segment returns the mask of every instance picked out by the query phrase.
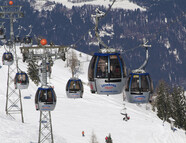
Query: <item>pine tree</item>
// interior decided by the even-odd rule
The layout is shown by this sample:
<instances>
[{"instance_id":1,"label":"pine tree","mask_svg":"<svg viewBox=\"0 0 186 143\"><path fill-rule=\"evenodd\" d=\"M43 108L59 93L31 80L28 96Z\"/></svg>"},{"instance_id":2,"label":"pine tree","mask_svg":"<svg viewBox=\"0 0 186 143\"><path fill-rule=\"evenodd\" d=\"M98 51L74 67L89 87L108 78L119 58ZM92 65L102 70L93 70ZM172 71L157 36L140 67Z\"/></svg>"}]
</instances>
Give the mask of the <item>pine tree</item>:
<instances>
[{"instance_id":1,"label":"pine tree","mask_svg":"<svg viewBox=\"0 0 186 143\"><path fill-rule=\"evenodd\" d=\"M185 124L186 114L185 115L186 111L185 113L186 99L184 94L184 90L180 87L175 86L173 89L172 93L171 108L172 112L171 113L172 118L175 120L175 125L177 125L179 127L184 128L185 125L183 124Z\"/></svg>"},{"instance_id":2,"label":"pine tree","mask_svg":"<svg viewBox=\"0 0 186 143\"><path fill-rule=\"evenodd\" d=\"M170 106L170 87L164 82L166 81L160 81L158 86L156 90L157 95L156 102L157 112L158 112L157 114L159 118L165 121L167 121L170 116L171 109Z\"/></svg>"},{"instance_id":3,"label":"pine tree","mask_svg":"<svg viewBox=\"0 0 186 143\"><path fill-rule=\"evenodd\" d=\"M107 140L107 143L113 143L112 140L110 132Z\"/></svg>"},{"instance_id":4,"label":"pine tree","mask_svg":"<svg viewBox=\"0 0 186 143\"><path fill-rule=\"evenodd\" d=\"M184 99L184 114L185 112L184 117L184 122L183 127L186 131L186 95L184 94L185 95L183 99Z\"/></svg>"},{"instance_id":5,"label":"pine tree","mask_svg":"<svg viewBox=\"0 0 186 143\"><path fill-rule=\"evenodd\" d=\"M27 69L29 77L34 83L38 86L38 85L40 81L38 74L39 74L38 71L39 73L38 68L38 66L36 62L32 60L33 61L29 61L28 65L28 69Z\"/></svg>"},{"instance_id":6,"label":"pine tree","mask_svg":"<svg viewBox=\"0 0 186 143\"><path fill-rule=\"evenodd\" d=\"M157 109L157 113L158 117L165 121L169 121L169 117L172 117L175 121L175 126L177 126L186 130L186 97L184 94L184 89L178 86L175 86L171 89L169 85L164 81L160 81L158 86L156 90L157 98L156 96L155 106Z\"/></svg>"}]
</instances>

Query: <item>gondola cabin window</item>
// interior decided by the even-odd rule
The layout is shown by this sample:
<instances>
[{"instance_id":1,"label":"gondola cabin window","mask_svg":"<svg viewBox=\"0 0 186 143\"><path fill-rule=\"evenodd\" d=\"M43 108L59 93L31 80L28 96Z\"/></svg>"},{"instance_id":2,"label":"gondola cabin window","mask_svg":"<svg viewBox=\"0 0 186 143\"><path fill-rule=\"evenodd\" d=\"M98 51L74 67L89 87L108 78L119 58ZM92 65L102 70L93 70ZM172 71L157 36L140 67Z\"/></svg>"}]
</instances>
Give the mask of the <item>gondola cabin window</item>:
<instances>
[{"instance_id":1,"label":"gondola cabin window","mask_svg":"<svg viewBox=\"0 0 186 143\"><path fill-rule=\"evenodd\" d=\"M141 91L144 92L148 92L150 87L149 88L148 75L141 75Z\"/></svg>"},{"instance_id":2,"label":"gondola cabin window","mask_svg":"<svg viewBox=\"0 0 186 143\"><path fill-rule=\"evenodd\" d=\"M122 65L123 77L126 77L127 75L126 66L120 54L119 57Z\"/></svg>"},{"instance_id":3,"label":"gondola cabin window","mask_svg":"<svg viewBox=\"0 0 186 143\"><path fill-rule=\"evenodd\" d=\"M46 98L45 99L46 95L45 91L41 90L40 89L39 98L40 103L41 102L45 102Z\"/></svg>"},{"instance_id":4,"label":"gondola cabin window","mask_svg":"<svg viewBox=\"0 0 186 143\"><path fill-rule=\"evenodd\" d=\"M93 81L94 79L94 70L95 64L97 57L98 56L93 56L90 62L88 71L88 75L89 81Z\"/></svg>"},{"instance_id":5,"label":"gondola cabin window","mask_svg":"<svg viewBox=\"0 0 186 143\"><path fill-rule=\"evenodd\" d=\"M121 69L119 61L117 55L111 55L110 58L110 68L111 78L121 78Z\"/></svg>"},{"instance_id":6,"label":"gondola cabin window","mask_svg":"<svg viewBox=\"0 0 186 143\"><path fill-rule=\"evenodd\" d=\"M23 73L18 73L17 76L16 81L17 79L17 83L26 84L27 82L27 78L29 78L25 76L27 75Z\"/></svg>"},{"instance_id":7,"label":"gondola cabin window","mask_svg":"<svg viewBox=\"0 0 186 143\"><path fill-rule=\"evenodd\" d=\"M2 29L0 29L0 35L4 35L4 30Z\"/></svg>"},{"instance_id":8,"label":"gondola cabin window","mask_svg":"<svg viewBox=\"0 0 186 143\"><path fill-rule=\"evenodd\" d=\"M53 102L52 96L52 92L53 91L49 90L47 92L47 102Z\"/></svg>"},{"instance_id":9,"label":"gondola cabin window","mask_svg":"<svg viewBox=\"0 0 186 143\"><path fill-rule=\"evenodd\" d=\"M9 53L5 55L5 60L10 61L14 60L13 59L12 55Z\"/></svg>"},{"instance_id":10,"label":"gondola cabin window","mask_svg":"<svg viewBox=\"0 0 186 143\"><path fill-rule=\"evenodd\" d=\"M135 92L139 92L139 75L133 75L133 77L131 83L131 91Z\"/></svg>"},{"instance_id":11,"label":"gondola cabin window","mask_svg":"<svg viewBox=\"0 0 186 143\"><path fill-rule=\"evenodd\" d=\"M70 84L69 90L73 90L76 91L80 90L80 85L79 81L71 81Z\"/></svg>"},{"instance_id":12,"label":"gondola cabin window","mask_svg":"<svg viewBox=\"0 0 186 143\"><path fill-rule=\"evenodd\" d=\"M46 89L48 90L40 90L39 95L39 101L42 102L53 102L53 96L54 96L51 89ZM54 101L55 103L55 99L54 97Z\"/></svg>"},{"instance_id":13,"label":"gondola cabin window","mask_svg":"<svg viewBox=\"0 0 186 143\"><path fill-rule=\"evenodd\" d=\"M98 78L108 78L108 57L106 56L100 56L99 59L97 67L96 76Z\"/></svg>"},{"instance_id":14,"label":"gondola cabin window","mask_svg":"<svg viewBox=\"0 0 186 143\"><path fill-rule=\"evenodd\" d=\"M148 75L150 84L150 92L153 93L153 83L151 78L150 75Z\"/></svg>"},{"instance_id":15,"label":"gondola cabin window","mask_svg":"<svg viewBox=\"0 0 186 143\"><path fill-rule=\"evenodd\" d=\"M129 91L129 87L131 79L131 75L129 75L129 79L128 77L126 84L125 91Z\"/></svg>"}]
</instances>

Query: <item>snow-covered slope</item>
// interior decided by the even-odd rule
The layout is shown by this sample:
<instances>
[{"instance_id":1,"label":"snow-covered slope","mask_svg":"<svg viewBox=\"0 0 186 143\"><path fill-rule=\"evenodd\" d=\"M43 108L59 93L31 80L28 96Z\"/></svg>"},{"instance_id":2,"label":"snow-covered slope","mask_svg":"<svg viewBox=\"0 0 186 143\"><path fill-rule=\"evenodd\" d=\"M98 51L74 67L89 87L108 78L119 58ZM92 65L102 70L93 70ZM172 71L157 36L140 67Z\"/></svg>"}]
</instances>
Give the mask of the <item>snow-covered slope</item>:
<instances>
[{"instance_id":1,"label":"snow-covered slope","mask_svg":"<svg viewBox=\"0 0 186 143\"><path fill-rule=\"evenodd\" d=\"M114 143L186 143L186 136L182 130L178 129L174 133L170 129L170 124L166 123L162 126L162 121L157 117L155 113L150 110L146 110L144 105L139 106L125 102L127 109L127 111L131 119L128 121L123 121L120 112L122 108L123 101L122 100L122 95L116 95L108 96L91 94L88 86L87 72L89 61L91 57L81 52L81 58L79 52L75 51L77 56L81 62L81 72L79 76L84 83L84 89L85 91L82 99L70 99L66 97L65 89L66 83L71 76L70 70L66 67L66 63L61 60L56 60L52 69L52 78L49 82L53 85L57 96L57 104L55 109L52 113L52 117L53 131L55 143L89 143L93 132L96 136L99 143L105 143L105 137L110 133ZM5 109L6 82L7 74L7 67L3 66L0 70L0 106L1 104L0 113L0 120L1 124L0 129L0 143L35 143L38 141L39 119L39 112L35 110L34 97L37 88L31 81L28 90L22 90L22 98L25 96L31 95L31 99L22 99L23 103L23 109L25 124L21 123L19 115L15 121L6 116L4 109ZM19 63L20 68L25 72L27 67L25 63L24 64L20 58ZM85 137L80 136L82 131L85 131ZM0 54L2 55L4 50L1 47ZM21 59L21 54L18 55ZM18 53L19 49L17 49Z\"/></svg>"},{"instance_id":2,"label":"snow-covered slope","mask_svg":"<svg viewBox=\"0 0 186 143\"><path fill-rule=\"evenodd\" d=\"M80 7L84 5L95 5L107 7L112 4L112 1L110 0L86 0L82 1L74 0L47 0L49 1L59 3L61 3L68 8L70 8L70 9L74 6ZM129 0L117 0L114 4L112 8L127 9L134 10L139 8L140 10L144 11L145 9L139 6L138 5L128 1ZM54 3L46 4L48 2L45 0L39 0L34 4L34 8L40 11L41 10L43 9L48 10L52 10L53 6L54 8Z\"/></svg>"}]
</instances>

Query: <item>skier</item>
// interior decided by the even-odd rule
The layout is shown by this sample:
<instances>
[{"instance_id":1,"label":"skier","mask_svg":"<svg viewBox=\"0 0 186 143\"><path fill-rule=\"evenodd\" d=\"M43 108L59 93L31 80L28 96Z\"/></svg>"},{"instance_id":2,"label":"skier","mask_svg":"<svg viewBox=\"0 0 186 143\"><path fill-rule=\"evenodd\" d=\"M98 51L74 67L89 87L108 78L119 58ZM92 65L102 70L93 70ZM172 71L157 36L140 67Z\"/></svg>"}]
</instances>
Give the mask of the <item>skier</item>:
<instances>
[{"instance_id":1,"label":"skier","mask_svg":"<svg viewBox=\"0 0 186 143\"><path fill-rule=\"evenodd\" d=\"M131 118L126 114L128 113L124 114L123 113L124 117L123 120L127 121Z\"/></svg>"},{"instance_id":2,"label":"skier","mask_svg":"<svg viewBox=\"0 0 186 143\"><path fill-rule=\"evenodd\" d=\"M82 135L84 138L85 134L84 136L84 131L82 131Z\"/></svg>"},{"instance_id":3,"label":"skier","mask_svg":"<svg viewBox=\"0 0 186 143\"><path fill-rule=\"evenodd\" d=\"M110 132L108 137L107 135L105 138L106 143L113 143L112 140Z\"/></svg>"},{"instance_id":4,"label":"skier","mask_svg":"<svg viewBox=\"0 0 186 143\"><path fill-rule=\"evenodd\" d=\"M127 108L125 107L125 103L124 105L123 103L124 107L121 111L121 113L120 111L121 115L124 115L123 120L128 121L130 118L126 112Z\"/></svg>"},{"instance_id":5,"label":"skier","mask_svg":"<svg viewBox=\"0 0 186 143\"><path fill-rule=\"evenodd\" d=\"M107 143L108 137L106 135L105 140L106 143Z\"/></svg>"}]
</instances>

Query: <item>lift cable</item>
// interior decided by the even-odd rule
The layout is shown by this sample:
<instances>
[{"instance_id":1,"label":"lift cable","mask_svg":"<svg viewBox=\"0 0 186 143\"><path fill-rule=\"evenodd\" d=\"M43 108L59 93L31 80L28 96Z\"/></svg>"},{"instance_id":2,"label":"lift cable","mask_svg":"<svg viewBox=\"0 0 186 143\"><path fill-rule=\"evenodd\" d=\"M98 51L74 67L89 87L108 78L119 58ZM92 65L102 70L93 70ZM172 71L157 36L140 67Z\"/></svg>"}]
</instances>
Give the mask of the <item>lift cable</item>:
<instances>
[{"instance_id":1,"label":"lift cable","mask_svg":"<svg viewBox=\"0 0 186 143\"><path fill-rule=\"evenodd\" d=\"M76 45L84 38L86 34L93 30L95 27L94 25L93 27L92 27L84 34L73 44L70 46L69 47L77 48ZM108 9L105 13L105 14L102 18L106 16L110 11L112 7L116 1L117 0L113 0L112 4L110 5ZM66 49L69 50L69 49L70 48Z\"/></svg>"},{"instance_id":2,"label":"lift cable","mask_svg":"<svg viewBox=\"0 0 186 143\"><path fill-rule=\"evenodd\" d=\"M155 33L155 35L156 35L160 34L173 24L178 22L179 19L186 16L184 13L183 15L176 17L176 20L172 21L166 25L161 26L159 29L160 29L159 32ZM77 46L76 46L85 36L85 35L95 28L95 26L92 27L83 35L73 44L70 46L69 47L67 50L69 50L69 48L77 48ZM120 51L123 53L125 53L131 51L132 51L138 48L143 47L144 44L139 44L139 45L133 48L125 50ZM117 0L113 0L112 4L109 6L108 10L107 10L102 18L104 18L110 11L112 7L116 1Z\"/></svg>"}]
</instances>

